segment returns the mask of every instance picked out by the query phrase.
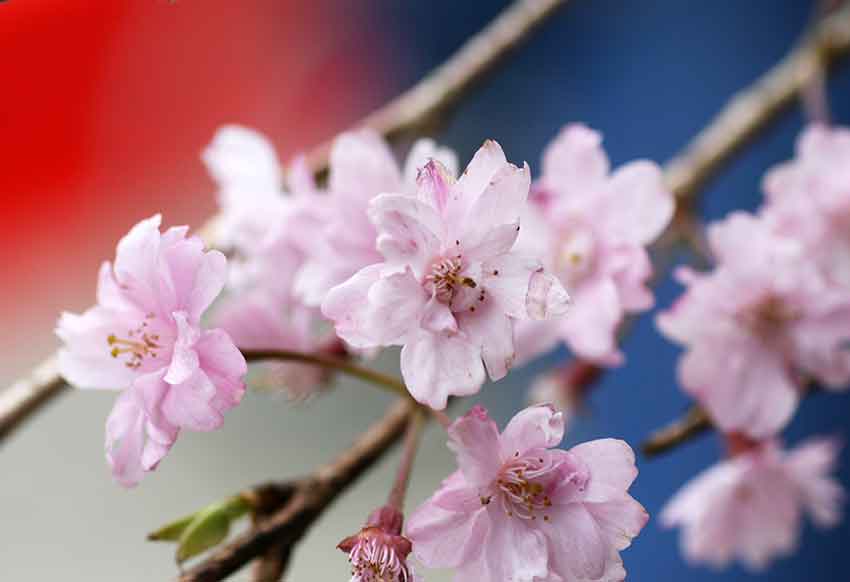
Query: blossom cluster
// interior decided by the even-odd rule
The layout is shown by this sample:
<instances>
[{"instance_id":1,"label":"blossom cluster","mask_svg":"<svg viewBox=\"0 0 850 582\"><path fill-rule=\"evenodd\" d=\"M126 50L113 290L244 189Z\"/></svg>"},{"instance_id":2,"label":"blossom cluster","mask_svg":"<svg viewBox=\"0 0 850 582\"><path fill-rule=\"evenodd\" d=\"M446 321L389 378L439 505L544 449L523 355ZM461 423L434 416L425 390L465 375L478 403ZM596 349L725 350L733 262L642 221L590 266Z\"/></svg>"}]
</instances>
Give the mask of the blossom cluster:
<instances>
[{"instance_id":1,"label":"blossom cluster","mask_svg":"<svg viewBox=\"0 0 850 582\"><path fill-rule=\"evenodd\" d=\"M61 374L77 387L121 390L106 427L107 457L117 482L132 487L167 454L181 430L214 431L246 392L246 355L285 353L339 359L371 358L383 348L397 346L404 386L423 409L444 410L451 399L476 394L483 384L564 344L593 371L625 363L616 338L626 316L649 310L654 305L648 249L670 225L676 204L656 163L639 159L612 170L599 133L581 124L565 126L544 152L539 176L534 180L529 164L512 164L497 141L486 140L461 173L456 153L426 138L414 143L403 164L379 134L363 129L338 135L330 151L327 182L317 183L303 156L284 167L267 138L239 125L222 127L201 156L217 184L220 210L215 239L228 258L178 226L161 233L159 216L140 222L119 242L115 261L101 266L96 306L81 315L63 314L58 326ZM811 127L801 136L797 158L770 171L763 182L768 201L756 214L737 212L707 230L714 267L706 274L680 267L676 276L688 289L657 321L661 333L685 347L679 368L681 386L702 405L730 444L730 457L684 488L661 514L663 524L683 526L683 549L690 558L723 565L735 557L756 568L794 547L804 509L823 526L838 522L843 489L830 477L838 447L829 439L814 440L786 453L777 439L807 389L847 389L850 372L850 130ZM606 438L561 450L566 415L548 403L519 411L502 431L479 405L452 422L440 411L458 467L405 523L398 500L371 513L362 530L339 544L352 564L352 581L420 581L409 561L456 570L456 580L610 582L626 579L621 556L650 518L628 491L638 472L630 445ZM268 363L249 383L282 388L296 401L319 395L328 384L329 371L297 357ZM549 372L539 383L536 398L556 402L567 398L571 375Z\"/></svg>"},{"instance_id":2,"label":"blossom cluster","mask_svg":"<svg viewBox=\"0 0 850 582\"><path fill-rule=\"evenodd\" d=\"M798 536L801 508L808 508L819 525L832 525L837 521L840 486L828 477L839 447L827 440L802 446L788 453L781 451L777 436L791 420L804 393L813 390L847 391L850 380L850 148L850 130L816 125L807 128L798 140L796 158L769 170L764 179L765 204L754 214L738 211L708 228L708 242L715 267L705 274L683 266L676 275L687 291L656 320L662 334L686 347L678 368L681 387L704 407L714 424L734 443L749 442L749 446L730 446L731 459L707 471L677 495L664 512L666 523L684 525L683 549L691 559L722 564L737 556L754 568L765 566L771 558L790 552Z\"/></svg>"}]
</instances>

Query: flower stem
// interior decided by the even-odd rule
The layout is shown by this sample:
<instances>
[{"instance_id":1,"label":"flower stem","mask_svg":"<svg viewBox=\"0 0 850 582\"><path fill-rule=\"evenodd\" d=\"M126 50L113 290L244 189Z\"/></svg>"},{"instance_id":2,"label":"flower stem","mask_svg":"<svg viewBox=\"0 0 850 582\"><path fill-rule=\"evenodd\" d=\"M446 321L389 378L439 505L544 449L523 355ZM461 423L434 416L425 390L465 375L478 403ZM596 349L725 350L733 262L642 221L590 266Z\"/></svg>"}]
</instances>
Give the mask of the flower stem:
<instances>
[{"instance_id":1,"label":"flower stem","mask_svg":"<svg viewBox=\"0 0 850 582\"><path fill-rule=\"evenodd\" d=\"M444 411L440 410L432 409L430 412L434 418L444 429L448 429L451 425L453 421L451 419Z\"/></svg>"},{"instance_id":2,"label":"flower stem","mask_svg":"<svg viewBox=\"0 0 850 582\"><path fill-rule=\"evenodd\" d=\"M291 361L314 365L329 369L334 369L378 386L396 394L409 397L409 394L404 383L393 377L333 356L287 350L241 350L246 361L252 362L266 360Z\"/></svg>"},{"instance_id":3,"label":"flower stem","mask_svg":"<svg viewBox=\"0 0 850 582\"><path fill-rule=\"evenodd\" d=\"M425 424L427 410L420 405L414 413L406 429L401 461L400 461L395 481L389 495L387 505L392 508L402 512L414 459L418 450L422 430Z\"/></svg>"}]
</instances>

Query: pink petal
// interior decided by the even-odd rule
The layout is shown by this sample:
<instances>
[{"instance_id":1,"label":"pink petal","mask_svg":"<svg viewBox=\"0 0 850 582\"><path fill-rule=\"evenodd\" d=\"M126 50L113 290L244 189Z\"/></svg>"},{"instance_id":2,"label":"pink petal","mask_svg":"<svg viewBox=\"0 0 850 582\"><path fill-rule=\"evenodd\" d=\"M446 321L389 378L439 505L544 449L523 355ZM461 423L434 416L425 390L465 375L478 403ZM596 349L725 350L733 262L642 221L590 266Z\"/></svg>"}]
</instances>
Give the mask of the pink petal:
<instances>
[{"instance_id":1,"label":"pink petal","mask_svg":"<svg viewBox=\"0 0 850 582\"><path fill-rule=\"evenodd\" d=\"M442 235L443 226L440 218L434 208L412 197L392 194L379 195L370 202L369 215L379 231L377 246L389 265L404 267L409 265L419 277L424 273L433 257L439 253L440 247L438 236Z\"/></svg>"},{"instance_id":2,"label":"pink petal","mask_svg":"<svg viewBox=\"0 0 850 582\"><path fill-rule=\"evenodd\" d=\"M563 438L564 432L564 418L562 413L557 411L549 403L528 407L516 414L507 425L500 438L501 458L508 459L514 457L517 452L520 457L532 449L551 448L558 446Z\"/></svg>"},{"instance_id":3,"label":"pink petal","mask_svg":"<svg viewBox=\"0 0 850 582\"><path fill-rule=\"evenodd\" d=\"M513 323L493 301L485 301L479 303L475 312L465 312L458 315L458 322L461 329L468 334L469 340L478 344L481 348L481 355L491 379L495 381L504 377L513 365L515 354L513 336Z\"/></svg>"},{"instance_id":4,"label":"pink petal","mask_svg":"<svg viewBox=\"0 0 850 582\"><path fill-rule=\"evenodd\" d=\"M404 343L405 339L412 331L417 329L416 323L422 318L428 298L422 286L408 267L404 272L379 278L368 290L368 307L363 313L363 323L370 331L370 336L375 343L381 345L391 345Z\"/></svg>"},{"instance_id":5,"label":"pink petal","mask_svg":"<svg viewBox=\"0 0 850 582\"><path fill-rule=\"evenodd\" d=\"M144 445L144 432L145 414L136 403L129 390L122 393L118 398L107 420L106 427L106 440L105 447L107 459L112 469L112 473L115 480L124 487L132 487L138 484L144 472L141 461Z\"/></svg>"},{"instance_id":6,"label":"pink petal","mask_svg":"<svg viewBox=\"0 0 850 582\"><path fill-rule=\"evenodd\" d=\"M236 125L225 125L218 130L209 146L203 151L202 158L209 172L223 190L237 190L249 194L253 191L262 190L280 191L282 184L282 173L274 147L262 134L248 128Z\"/></svg>"},{"instance_id":7,"label":"pink petal","mask_svg":"<svg viewBox=\"0 0 850 582\"><path fill-rule=\"evenodd\" d=\"M477 512L469 513L447 511L427 501L409 517L404 534L413 542L413 552L422 563L429 567L456 568L474 559L481 550L489 527L489 517L486 510L480 504Z\"/></svg>"},{"instance_id":8,"label":"pink petal","mask_svg":"<svg viewBox=\"0 0 850 582\"><path fill-rule=\"evenodd\" d=\"M449 170L438 161L430 160L418 170L415 180L417 199L437 212L440 216L444 216L449 198L449 191L455 183L454 176Z\"/></svg>"},{"instance_id":9,"label":"pink petal","mask_svg":"<svg viewBox=\"0 0 850 582\"><path fill-rule=\"evenodd\" d=\"M523 520L510 518L500 510L493 509L488 511L491 523L482 553L478 556L477 565L474 561L468 566L457 570L458 577L463 580L506 580L529 581L547 579L550 571L548 564L549 554L545 537L541 531L526 524Z\"/></svg>"},{"instance_id":10,"label":"pink petal","mask_svg":"<svg viewBox=\"0 0 850 582\"><path fill-rule=\"evenodd\" d=\"M374 131L365 129L343 134L336 138L330 152L330 169L329 186L331 191L350 198L366 201L378 194L386 192L396 192L400 190L401 178L398 166L386 142Z\"/></svg>"},{"instance_id":11,"label":"pink petal","mask_svg":"<svg viewBox=\"0 0 850 582\"><path fill-rule=\"evenodd\" d=\"M449 438L448 446L457 455L457 463L467 482L472 487L485 487L491 484L501 467L501 461L499 447L499 433L496 424L488 415L486 409L480 406L474 406L471 410L457 420L448 428Z\"/></svg>"},{"instance_id":12,"label":"pink petal","mask_svg":"<svg viewBox=\"0 0 850 582\"><path fill-rule=\"evenodd\" d=\"M822 527L832 527L840 523L842 516L842 505L846 498L846 493L838 480L831 475L835 468L841 447L837 439L819 438L806 441L788 454L786 462L789 470L795 479L802 494L804 503L816 524Z\"/></svg>"},{"instance_id":13,"label":"pink petal","mask_svg":"<svg viewBox=\"0 0 850 582\"><path fill-rule=\"evenodd\" d=\"M549 553L554 572L566 579L599 580L605 571L608 558L610 554L610 546L599 525L585 506L579 502L566 505L554 506L551 510L550 520L541 526L549 539L552 549Z\"/></svg>"},{"instance_id":14,"label":"pink petal","mask_svg":"<svg viewBox=\"0 0 850 582\"><path fill-rule=\"evenodd\" d=\"M573 301L569 314L561 320L562 331L572 350L579 356L602 363L617 353L616 336L617 327L623 317L623 313L616 287L611 279L602 277L587 280L573 290Z\"/></svg>"},{"instance_id":15,"label":"pink petal","mask_svg":"<svg viewBox=\"0 0 850 582\"><path fill-rule=\"evenodd\" d=\"M657 238L667 226L672 218L675 207L673 196L665 185L662 173L657 164L647 161L634 161L619 168L612 176L609 184L608 201L603 219L607 230L622 240L641 245L649 244Z\"/></svg>"},{"instance_id":16,"label":"pink petal","mask_svg":"<svg viewBox=\"0 0 850 582\"><path fill-rule=\"evenodd\" d=\"M511 247L502 249L488 241L494 228L504 225L512 225L518 230L520 216L524 213L530 186L530 171L527 164L522 168L506 163L496 171L483 191L470 205L466 222L460 226L460 230L455 230L465 249L474 249L480 247L478 261L495 255L485 256L481 248L497 248L503 253ZM503 245L510 239L503 235L498 238Z\"/></svg>"},{"instance_id":17,"label":"pink petal","mask_svg":"<svg viewBox=\"0 0 850 582\"><path fill-rule=\"evenodd\" d=\"M570 296L556 277L541 269L533 273L530 280L526 302L526 308L529 318L537 320L546 320L567 314L571 303Z\"/></svg>"},{"instance_id":18,"label":"pink petal","mask_svg":"<svg viewBox=\"0 0 850 582\"><path fill-rule=\"evenodd\" d=\"M491 259L482 265L482 285L485 289L488 296L498 302L500 308L507 315L516 319L525 319L529 317L527 304L532 275L540 270L541 264L537 258L512 252Z\"/></svg>"},{"instance_id":19,"label":"pink petal","mask_svg":"<svg viewBox=\"0 0 850 582\"><path fill-rule=\"evenodd\" d=\"M136 305L144 312L159 311L158 295L159 291L159 259L161 236L159 229L161 222L161 215L156 215L137 224L118 242L114 270L117 282L125 289L125 296L131 297Z\"/></svg>"},{"instance_id":20,"label":"pink petal","mask_svg":"<svg viewBox=\"0 0 850 582\"><path fill-rule=\"evenodd\" d=\"M624 441L609 438L590 441L573 447L569 452L581 459L587 466L591 475L588 488L585 492L584 498L588 501L595 502L605 502L619 499L626 493L638 474L636 466L634 453L630 446Z\"/></svg>"},{"instance_id":21,"label":"pink petal","mask_svg":"<svg viewBox=\"0 0 850 582\"><path fill-rule=\"evenodd\" d=\"M426 305L420 322L423 329L435 333L448 333L452 334L458 332L458 324L454 314L448 306L435 297L428 300Z\"/></svg>"},{"instance_id":22,"label":"pink petal","mask_svg":"<svg viewBox=\"0 0 850 582\"><path fill-rule=\"evenodd\" d=\"M200 367L214 385L216 391L211 403L216 410L221 413L239 404L245 392L245 386L244 379L247 373L247 365L244 357L227 333L222 329L205 330L197 342L195 348L198 354Z\"/></svg>"},{"instance_id":23,"label":"pink petal","mask_svg":"<svg viewBox=\"0 0 850 582\"><path fill-rule=\"evenodd\" d=\"M170 364L164 380L170 384L179 384L184 382L199 369L199 360L195 349L195 343L200 336L200 329L193 326L188 322L185 312L174 312L173 317L178 330L178 336L175 342Z\"/></svg>"},{"instance_id":24,"label":"pink petal","mask_svg":"<svg viewBox=\"0 0 850 582\"><path fill-rule=\"evenodd\" d=\"M453 215L462 219L467 216L468 210L472 205L485 190L495 174L507 164L507 160L501 147L498 143L492 140L486 140L476 152L464 172L459 179L449 198L447 215Z\"/></svg>"},{"instance_id":25,"label":"pink petal","mask_svg":"<svg viewBox=\"0 0 850 582\"><path fill-rule=\"evenodd\" d=\"M415 184L420 170L431 160L439 162L445 169L447 174L453 178L458 175L458 161L457 156L454 151L446 147L441 147L433 140L429 138L420 138L413 144L405 162L403 174L405 186L409 187Z\"/></svg>"},{"instance_id":26,"label":"pink petal","mask_svg":"<svg viewBox=\"0 0 850 582\"><path fill-rule=\"evenodd\" d=\"M798 403L800 393L788 375L787 369L780 355L769 351L751 342L734 341L732 337L722 344L713 342L698 344L684 355L680 362L679 370L680 380L684 388L706 406L716 424L726 431L741 431L755 438L763 438L774 434L788 423Z\"/></svg>"},{"instance_id":27,"label":"pink petal","mask_svg":"<svg viewBox=\"0 0 850 582\"><path fill-rule=\"evenodd\" d=\"M346 281L330 290L322 303L322 312L324 316L334 322L336 332L339 337L355 347L373 347L377 344L372 337L371 330L367 325L368 295L369 289L379 278L383 268L383 264L376 264L362 269Z\"/></svg>"},{"instance_id":28,"label":"pink petal","mask_svg":"<svg viewBox=\"0 0 850 582\"><path fill-rule=\"evenodd\" d=\"M514 366L521 367L537 358L554 350L562 338L560 319L551 319L542 321L532 320L519 320L514 323L514 339L516 354Z\"/></svg>"},{"instance_id":29,"label":"pink petal","mask_svg":"<svg viewBox=\"0 0 850 582\"><path fill-rule=\"evenodd\" d=\"M416 400L435 409L444 409L449 395L469 395L477 392L486 378L480 348L459 334L436 334L423 331L417 336L408 339L401 352L401 369L407 388Z\"/></svg>"},{"instance_id":30,"label":"pink petal","mask_svg":"<svg viewBox=\"0 0 850 582\"><path fill-rule=\"evenodd\" d=\"M186 290L188 297L185 306L191 321L199 321L202 314L207 310L214 300L221 292L227 279L227 259L220 251L211 250L203 253L201 260L194 274L194 280L192 286Z\"/></svg>"},{"instance_id":31,"label":"pink petal","mask_svg":"<svg viewBox=\"0 0 850 582\"><path fill-rule=\"evenodd\" d=\"M69 382L77 387L120 390L130 386L137 374L134 370L128 367L125 360L111 356L111 347L107 341L109 336L115 332L118 324L113 314L100 307L93 307L81 315L64 312L57 323L56 334L66 344L59 351L58 359L60 374Z\"/></svg>"},{"instance_id":32,"label":"pink petal","mask_svg":"<svg viewBox=\"0 0 850 582\"><path fill-rule=\"evenodd\" d=\"M559 134L544 151L542 166L544 179L547 185L558 191L566 189L574 189L578 192L605 179L609 171L610 164L606 155L601 146L602 138L601 134L581 124L571 124L564 127Z\"/></svg>"},{"instance_id":33,"label":"pink petal","mask_svg":"<svg viewBox=\"0 0 850 582\"><path fill-rule=\"evenodd\" d=\"M633 538L637 536L649 520L649 515L642 505L626 494L620 498L598 503L584 503L585 507L591 514L610 545L620 551L629 547Z\"/></svg>"}]
</instances>

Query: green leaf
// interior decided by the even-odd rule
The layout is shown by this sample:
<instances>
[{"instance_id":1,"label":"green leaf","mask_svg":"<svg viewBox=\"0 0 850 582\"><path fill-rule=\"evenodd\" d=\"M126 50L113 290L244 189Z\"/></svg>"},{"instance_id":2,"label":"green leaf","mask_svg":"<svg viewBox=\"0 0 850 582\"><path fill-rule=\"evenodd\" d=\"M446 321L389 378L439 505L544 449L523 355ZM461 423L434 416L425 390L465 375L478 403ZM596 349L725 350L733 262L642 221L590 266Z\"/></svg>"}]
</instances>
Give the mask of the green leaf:
<instances>
[{"instance_id":1,"label":"green leaf","mask_svg":"<svg viewBox=\"0 0 850 582\"><path fill-rule=\"evenodd\" d=\"M176 556L177 563L181 563L188 559L200 554L216 545L226 538L229 532L231 517L226 513L224 504L216 504L198 512L179 538Z\"/></svg>"},{"instance_id":2,"label":"green leaf","mask_svg":"<svg viewBox=\"0 0 850 582\"><path fill-rule=\"evenodd\" d=\"M177 541L180 537L186 528L194 519L196 514L192 514L170 523L155 531L148 534L148 540L153 541Z\"/></svg>"}]
</instances>

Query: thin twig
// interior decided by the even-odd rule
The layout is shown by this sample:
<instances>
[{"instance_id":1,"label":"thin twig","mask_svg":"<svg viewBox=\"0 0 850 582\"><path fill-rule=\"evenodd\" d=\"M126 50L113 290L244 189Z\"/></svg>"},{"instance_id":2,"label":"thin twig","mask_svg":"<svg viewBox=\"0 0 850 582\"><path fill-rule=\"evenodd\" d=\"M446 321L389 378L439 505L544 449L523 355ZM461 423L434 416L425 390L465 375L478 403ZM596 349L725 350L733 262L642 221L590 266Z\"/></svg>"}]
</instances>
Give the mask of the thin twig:
<instances>
[{"instance_id":1,"label":"thin twig","mask_svg":"<svg viewBox=\"0 0 850 582\"><path fill-rule=\"evenodd\" d=\"M392 406L385 416L360 437L355 444L330 463L319 469L310 477L300 482L294 495L280 510L267 519L261 521L253 528L213 551L206 559L181 575L180 582L206 582L222 580L255 558L261 556L272 547L282 548L295 545L329 505L399 440L416 409L416 404L406 398Z\"/></svg>"},{"instance_id":2,"label":"thin twig","mask_svg":"<svg viewBox=\"0 0 850 582\"><path fill-rule=\"evenodd\" d=\"M289 350L243 350L242 352L246 360L250 362L267 360L301 362L322 367L328 369L334 369L386 389L404 397L409 395L404 383L393 377L365 367L360 366L350 361L326 355L314 353L307 353Z\"/></svg>"},{"instance_id":3,"label":"thin twig","mask_svg":"<svg viewBox=\"0 0 850 582\"><path fill-rule=\"evenodd\" d=\"M421 434L425 424L425 418L426 412L420 408L416 412L406 431L401 459L399 465L396 478L389 495L387 505L402 513L404 509L404 502L408 488L409 480L420 441Z\"/></svg>"},{"instance_id":4,"label":"thin twig","mask_svg":"<svg viewBox=\"0 0 850 582\"><path fill-rule=\"evenodd\" d=\"M373 128L393 142L426 128L432 127L445 118L458 103L500 63L558 9L567 0L517 0L486 27L465 43L443 64L409 90L365 118L356 126ZM23 421L54 397L66 391L67 385L60 377L55 367L55 355L0 395L0 441ZM316 176L326 173L331 142L316 147L308 157ZM215 215L200 230L207 241L214 244L219 218ZM53 372L48 375L37 372L42 368L52 367Z\"/></svg>"},{"instance_id":5,"label":"thin twig","mask_svg":"<svg viewBox=\"0 0 850 582\"><path fill-rule=\"evenodd\" d=\"M641 446L643 452L647 457L657 456L711 429L712 423L707 413L700 406L694 405L685 416L672 422L667 426L654 432Z\"/></svg>"}]
</instances>

